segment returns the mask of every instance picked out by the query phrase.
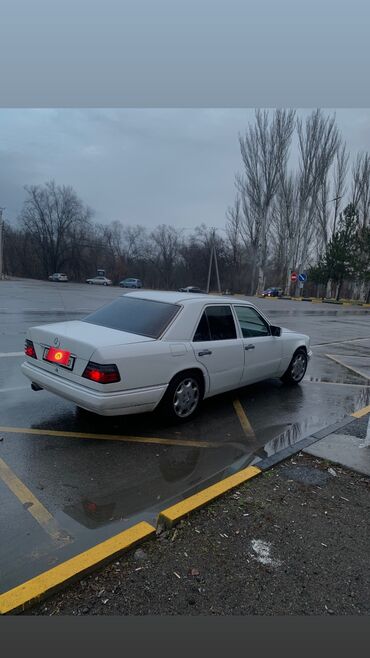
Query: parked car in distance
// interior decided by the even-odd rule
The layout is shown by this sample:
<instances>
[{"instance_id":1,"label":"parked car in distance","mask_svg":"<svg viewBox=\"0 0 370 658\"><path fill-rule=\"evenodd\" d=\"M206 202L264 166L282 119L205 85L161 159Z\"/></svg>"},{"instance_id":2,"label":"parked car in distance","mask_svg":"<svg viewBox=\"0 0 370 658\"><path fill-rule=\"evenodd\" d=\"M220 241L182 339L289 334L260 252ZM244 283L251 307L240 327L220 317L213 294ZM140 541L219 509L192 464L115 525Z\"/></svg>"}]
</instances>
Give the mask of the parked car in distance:
<instances>
[{"instance_id":1,"label":"parked car in distance","mask_svg":"<svg viewBox=\"0 0 370 658\"><path fill-rule=\"evenodd\" d=\"M273 325L251 302L236 298L175 292L144 291L134 291L124 294L80 320L59 322L31 327L26 334L25 355L22 371L32 383L33 390L45 389L66 399L89 411L105 416L134 414L160 409L166 420L181 421L188 420L195 414L203 399L270 378L281 378L286 384L297 385L303 379L311 353L309 336Z\"/></svg>"},{"instance_id":2,"label":"parked car in distance","mask_svg":"<svg viewBox=\"0 0 370 658\"><path fill-rule=\"evenodd\" d=\"M67 282L68 280L68 278L66 274L64 273L54 273L48 277L50 281L61 282Z\"/></svg>"},{"instance_id":3,"label":"parked car in distance","mask_svg":"<svg viewBox=\"0 0 370 658\"><path fill-rule=\"evenodd\" d=\"M207 292L203 290L198 287L194 286L187 286L189 287L179 288L179 292L200 293L198 294L207 294Z\"/></svg>"},{"instance_id":4,"label":"parked car in distance","mask_svg":"<svg viewBox=\"0 0 370 658\"><path fill-rule=\"evenodd\" d=\"M136 278L126 278L119 282L119 286L125 288L142 288L142 282L140 279Z\"/></svg>"},{"instance_id":5,"label":"parked car in distance","mask_svg":"<svg viewBox=\"0 0 370 658\"><path fill-rule=\"evenodd\" d=\"M96 276L86 280L86 283L91 284L101 285L108 286L112 285L112 281L106 277L104 276Z\"/></svg>"},{"instance_id":6,"label":"parked car in distance","mask_svg":"<svg viewBox=\"0 0 370 658\"><path fill-rule=\"evenodd\" d=\"M283 292L282 288L276 287L270 287L263 291L262 294L263 297L278 297L282 296Z\"/></svg>"}]
</instances>

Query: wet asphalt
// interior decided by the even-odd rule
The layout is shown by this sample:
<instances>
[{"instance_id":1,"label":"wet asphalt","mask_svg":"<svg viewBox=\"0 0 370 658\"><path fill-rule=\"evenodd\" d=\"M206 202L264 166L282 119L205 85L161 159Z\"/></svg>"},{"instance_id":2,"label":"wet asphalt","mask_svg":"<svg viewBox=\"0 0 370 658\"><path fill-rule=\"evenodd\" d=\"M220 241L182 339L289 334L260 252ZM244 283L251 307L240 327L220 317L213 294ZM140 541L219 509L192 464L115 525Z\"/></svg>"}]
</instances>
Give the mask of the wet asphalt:
<instances>
[{"instance_id":1,"label":"wet asphalt","mask_svg":"<svg viewBox=\"0 0 370 658\"><path fill-rule=\"evenodd\" d=\"M102 418L80 411L72 404L44 391L33 392L20 371L25 334L28 326L68 319L78 319L123 293L121 289L83 285L18 280L0 282L0 427L0 458L12 474L10 480L0 476L0 593L143 519L153 523L161 509L259 458L275 452L369 404L370 398L370 309L280 300L253 300L276 324L309 334L314 354L305 378L300 387L288 388L279 381L272 380L206 401L196 420L180 427L167 425L154 414L116 418ZM33 517L30 505L20 499L19 486L27 488L39 502L42 512ZM233 406L235 398L239 399L251 427L246 431L242 426ZM96 439L76 436L76 433L99 435ZM55 430L66 434L62 436L52 435ZM45 511L51 520L45 522Z\"/></svg>"}]
</instances>

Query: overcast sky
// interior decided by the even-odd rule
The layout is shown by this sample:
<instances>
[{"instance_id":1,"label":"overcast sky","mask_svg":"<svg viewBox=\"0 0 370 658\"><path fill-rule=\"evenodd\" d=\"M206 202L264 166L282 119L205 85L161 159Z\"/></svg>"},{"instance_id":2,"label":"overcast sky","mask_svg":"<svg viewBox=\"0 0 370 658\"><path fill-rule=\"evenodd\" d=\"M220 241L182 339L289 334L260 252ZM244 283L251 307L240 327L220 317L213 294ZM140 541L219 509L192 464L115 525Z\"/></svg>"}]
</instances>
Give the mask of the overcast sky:
<instances>
[{"instance_id":1,"label":"overcast sky","mask_svg":"<svg viewBox=\"0 0 370 658\"><path fill-rule=\"evenodd\" d=\"M102 109L49 109L0 109L0 206L5 207L4 218L14 224L22 206L25 185L40 184L52 179L61 184L72 185L79 195L95 212L95 220L104 223L119 220L127 224L141 224L150 228L162 223L191 228L204 222L208 225L220 227L224 225L226 207L232 204L235 195L234 176L241 168L237 134L244 131L249 121L253 120L254 110L248 109ZM352 155L361 150L370 150L370 111L365 109L336 110L337 121Z\"/></svg>"}]
</instances>

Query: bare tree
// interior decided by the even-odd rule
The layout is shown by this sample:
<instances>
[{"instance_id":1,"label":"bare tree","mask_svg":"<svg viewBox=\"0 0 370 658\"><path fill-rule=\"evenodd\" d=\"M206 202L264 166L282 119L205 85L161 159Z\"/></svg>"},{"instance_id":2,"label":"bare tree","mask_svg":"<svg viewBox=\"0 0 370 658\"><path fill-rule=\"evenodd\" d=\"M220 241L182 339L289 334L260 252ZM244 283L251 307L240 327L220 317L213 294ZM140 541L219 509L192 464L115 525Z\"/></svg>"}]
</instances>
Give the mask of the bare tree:
<instances>
[{"instance_id":1,"label":"bare tree","mask_svg":"<svg viewBox=\"0 0 370 658\"><path fill-rule=\"evenodd\" d=\"M351 189L352 202L359 213L361 226L365 227L370 224L370 153L366 152L367 153L359 153L352 169L352 191Z\"/></svg>"},{"instance_id":2,"label":"bare tree","mask_svg":"<svg viewBox=\"0 0 370 658\"><path fill-rule=\"evenodd\" d=\"M317 243L318 255L326 248L331 235L336 229L338 215L341 207L345 189L345 184L348 165L348 155L346 145L341 143L341 139L338 137L338 145L332 166L326 166L322 169L319 177L317 194L316 199L316 206L318 233L318 239Z\"/></svg>"},{"instance_id":3,"label":"bare tree","mask_svg":"<svg viewBox=\"0 0 370 658\"><path fill-rule=\"evenodd\" d=\"M231 279L230 283L232 290L240 289L241 277L242 246L241 241L241 235L242 217L240 196L237 195L233 206L228 208L226 212L226 233L230 246L231 256L230 260L231 264Z\"/></svg>"},{"instance_id":4,"label":"bare tree","mask_svg":"<svg viewBox=\"0 0 370 658\"><path fill-rule=\"evenodd\" d=\"M153 247L150 254L150 259L154 264L159 272L163 283L166 289L172 289L174 282L175 267L180 257L181 236L181 232L172 226L160 225L152 231L150 236Z\"/></svg>"},{"instance_id":5,"label":"bare tree","mask_svg":"<svg viewBox=\"0 0 370 658\"><path fill-rule=\"evenodd\" d=\"M352 202L359 215L360 225L360 231L364 232L370 224L370 153L363 152L358 154L352 169L352 183L351 192ZM361 298L366 299L366 281L359 276L355 284L353 294L355 298Z\"/></svg>"},{"instance_id":6,"label":"bare tree","mask_svg":"<svg viewBox=\"0 0 370 658\"><path fill-rule=\"evenodd\" d=\"M334 215L331 230L333 234L336 231L338 218L341 210L344 204L344 198L346 193L349 155L347 148L346 143L342 143L338 149L336 155L333 180L333 190L334 196L332 202L334 202Z\"/></svg>"},{"instance_id":7,"label":"bare tree","mask_svg":"<svg viewBox=\"0 0 370 658\"><path fill-rule=\"evenodd\" d=\"M280 172L279 185L272 209L272 233L271 237L274 254L275 269L279 274L279 284L281 284L286 294L289 292L290 282L290 271L289 267L290 263L294 261L294 254L296 227L296 211L297 191L296 180L293 174L288 172L286 168Z\"/></svg>"},{"instance_id":8,"label":"bare tree","mask_svg":"<svg viewBox=\"0 0 370 658\"><path fill-rule=\"evenodd\" d=\"M243 208L249 226L253 228L257 245L256 254L256 266L258 275L257 286L257 292L261 292L264 284L264 266L267 255L267 243L272 203L278 187L280 170L286 166L294 125L295 112L291 110L275 110L271 119L268 111L257 110L255 116L255 123L249 125L244 137L239 135L240 150L244 167L243 174L238 176L236 180L237 187L244 201Z\"/></svg>"},{"instance_id":9,"label":"bare tree","mask_svg":"<svg viewBox=\"0 0 370 658\"><path fill-rule=\"evenodd\" d=\"M337 152L340 142L339 132L335 122L335 116L325 116L319 108L311 113L304 123L301 119L297 119L297 125L299 160L298 173L295 180L296 192L296 225L291 252L293 257L288 267L287 278L287 287L289 283L290 269L297 268L301 270L306 268L314 256L318 229L318 218L317 209L319 192L321 187L324 195L323 199L325 204L329 190L325 185L326 178Z\"/></svg>"},{"instance_id":10,"label":"bare tree","mask_svg":"<svg viewBox=\"0 0 370 658\"><path fill-rule=\"evenodd\" d=\"M71 238L72 229L78 225L88 225L92 212L78 197L72 187L57 186L53 180L42 186L33 185L25 188L27 195L20 217L22 225L32 237L35 246L38 251L44 275L61 270L70 256Z\"/></svg>"}]
</instances>

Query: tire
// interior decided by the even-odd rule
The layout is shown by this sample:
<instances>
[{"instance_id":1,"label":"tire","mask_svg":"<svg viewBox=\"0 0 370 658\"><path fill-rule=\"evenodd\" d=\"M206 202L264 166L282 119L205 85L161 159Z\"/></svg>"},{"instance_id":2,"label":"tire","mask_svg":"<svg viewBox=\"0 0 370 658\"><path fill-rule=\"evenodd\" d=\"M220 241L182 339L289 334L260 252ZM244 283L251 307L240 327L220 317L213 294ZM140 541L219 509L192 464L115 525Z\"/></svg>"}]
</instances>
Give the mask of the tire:
<instances>
[{"instance_id":1,"label":"tire","mask_svg":"<svg viewBox=\"0 0 370 658\"><path fill-rule=\"evenodd\" d=\"M194 371L185 371L175 376L170 383L160 404L158 409L162 416L168 419L179 423L191 420L196 414L202 401L204 393L204 382L201 374Z\"/></svg>"},{"instance_id":2,"label":"tire","mask_svg":"<svg viewBox=\"0 0 370 658\"><path fill-rule=\"evenodd\" d=\"M286 371L280 379L285 383L291 385L298 385L301 381L305 375L308 363L308 359L306 351L303 349L298 349L294 354L290 363Z\"/></svg>"}]
</instances>

